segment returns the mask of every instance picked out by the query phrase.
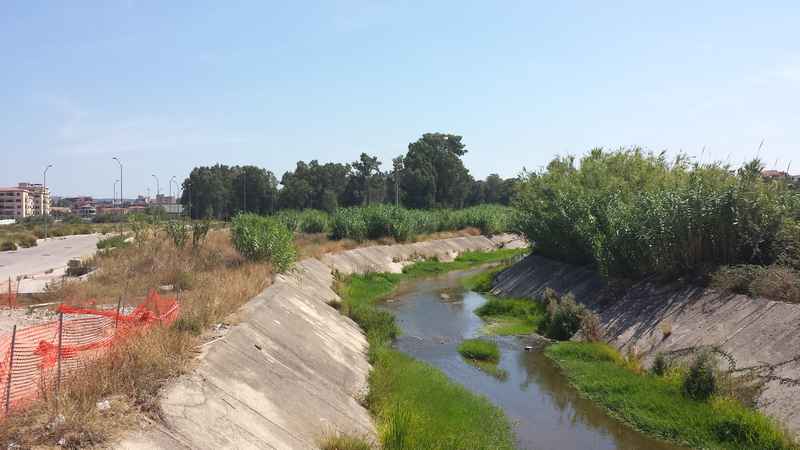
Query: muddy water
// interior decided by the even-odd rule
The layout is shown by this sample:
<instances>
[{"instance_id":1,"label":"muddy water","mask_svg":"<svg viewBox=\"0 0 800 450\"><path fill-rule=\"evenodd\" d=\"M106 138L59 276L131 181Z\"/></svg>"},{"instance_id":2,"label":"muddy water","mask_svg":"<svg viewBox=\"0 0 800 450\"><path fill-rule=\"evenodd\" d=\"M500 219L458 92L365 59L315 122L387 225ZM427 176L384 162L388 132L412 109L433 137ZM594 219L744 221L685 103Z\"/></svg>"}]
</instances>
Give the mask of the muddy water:
<instances>
[{"instance_id":1,"label":"muddy water","mask_svg":"<svg viewBox=\"0 0 800 450\"><path fill-rule=\"evenodd\" d=\"M474 392L484 395L501 408L513 423L519 448L540 450L559 449L634 449L673 450L679 447L649 438L611 418L603 409L578 395L551 361L544 356L538 345L530 338L496 337L502 354L499 365L508 375L500 378L485 373L465 362L457 352L457 347L462 339L480 336L483 322L473 311L487 300L478 293L462 291L459 280L465 273L452 273L446 276L406 286L384 306L393 312L403 330L403 335L395 342L398 349L439 368L451 378ZM525 345L532 345L535 350L525 351Z\"/></svg>"}]
</instances>

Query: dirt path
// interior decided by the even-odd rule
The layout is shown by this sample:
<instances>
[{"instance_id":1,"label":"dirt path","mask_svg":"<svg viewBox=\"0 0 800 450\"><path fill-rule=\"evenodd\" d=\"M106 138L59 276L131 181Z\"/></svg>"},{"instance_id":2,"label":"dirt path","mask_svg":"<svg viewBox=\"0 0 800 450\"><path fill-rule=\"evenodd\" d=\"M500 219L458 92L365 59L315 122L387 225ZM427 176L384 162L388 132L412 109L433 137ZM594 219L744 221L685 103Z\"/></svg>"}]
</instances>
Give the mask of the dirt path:
<instances>
[{"instance_id":1,"label":"dirt path","mask_svg":"<svg viewBox=\"0 0 800 450\"><path fill-rule=\"evenodd\" d=\"M15 283L18 276L24 277L19 284L19 293L34 293L43 291L47 283L62 276L69 260L93 255L96 251L96 245L100 238L101 234L92 234L90 235L79 235L39 240L36 247L20 249L16 251L0 252L0 286L6 287L9 278Z\"/></svg>"}]
</instances>

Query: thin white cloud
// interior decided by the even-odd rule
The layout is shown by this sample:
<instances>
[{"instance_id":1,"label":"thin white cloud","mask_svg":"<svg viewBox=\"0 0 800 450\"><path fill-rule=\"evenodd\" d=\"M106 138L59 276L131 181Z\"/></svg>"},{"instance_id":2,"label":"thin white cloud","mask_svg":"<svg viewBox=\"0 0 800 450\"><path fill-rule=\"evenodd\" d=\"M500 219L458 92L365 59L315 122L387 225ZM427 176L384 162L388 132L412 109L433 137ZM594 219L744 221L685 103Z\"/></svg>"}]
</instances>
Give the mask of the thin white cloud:
<instances>
[{"instance_id":1,"label":"thin white cloud","mask_svg":"<svg viewBox=\"0 0 800 450\"><path fill-rule=\"evenodd\" d=\"M181 152L189 152L199 147L224 146L235 144L244 144L250 141L252 136L237 135L216 130L206 124L192 118L158 115L118 118L108 118L97 112L91 112L74 101L64 97L54 96L39 96L40 103L51 110L51 114L55 117L52 128L49 133L53 150L62 154L91 154L113 152L158 152L162 151Z\"/></svg>"}]
</instances>

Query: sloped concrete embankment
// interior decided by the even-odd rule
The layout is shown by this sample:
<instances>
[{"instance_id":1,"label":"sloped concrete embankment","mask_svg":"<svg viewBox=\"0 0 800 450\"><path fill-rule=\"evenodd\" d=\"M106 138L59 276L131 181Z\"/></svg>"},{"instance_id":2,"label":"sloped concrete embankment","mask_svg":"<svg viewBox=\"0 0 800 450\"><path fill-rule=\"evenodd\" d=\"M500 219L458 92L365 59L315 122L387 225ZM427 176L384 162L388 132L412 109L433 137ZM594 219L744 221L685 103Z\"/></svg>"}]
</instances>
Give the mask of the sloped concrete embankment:
<instances>
[{"instance_id":1,"label":"sloped concrete embankment","mask_svg":"<svg viewBox=\"0 0 800 450\"><path fill-rule=\"evenodd\" d=\"M588 268L570 265L531 255L497 276L492 293L505 296L537 298L547 286L561 293L573 292L577 300L599 313L602 326L610 343L623 351L633 348L651 358L659 351L672 351L695 346L716 345L733 355L739 368L764 364L777 365L773 375L788 378L800 378L800 361L790 361L800 355L800 305L730 294L679 283L660 285L645 281L623 289L612 289L599 274ZM800 388L774 380L768 383L759 400L759 409L776 418L796 434L800 433Z\"/></svg>"},{"instance_id":2,"label":"sloped concrete embankment","mask_svg":"<svg viewBox=\"0 0 800 450\"><path fill-rule=\"evenodd\" d=\"M505 235L489 238L481 236L456 238L403 245L367 247L300 261L291 273L277 276L273 284L246 304L237 314L239 321L223 338L206 345L197 368L189 375L180 378L166 389L161 401L165 423L136 432L114 447L136 449L166 448L218 449L225 448L314 449L323 435L336 432L375 437L375 429L368 412L357 400L366 393L369 367L366 357L367 341L356 324L327 304L340 299L332 288L335 273L399 272L406 263L422 257L448 260L466 251L484 250L525 245L513 236Z\"/></svg>"}]
</instances>

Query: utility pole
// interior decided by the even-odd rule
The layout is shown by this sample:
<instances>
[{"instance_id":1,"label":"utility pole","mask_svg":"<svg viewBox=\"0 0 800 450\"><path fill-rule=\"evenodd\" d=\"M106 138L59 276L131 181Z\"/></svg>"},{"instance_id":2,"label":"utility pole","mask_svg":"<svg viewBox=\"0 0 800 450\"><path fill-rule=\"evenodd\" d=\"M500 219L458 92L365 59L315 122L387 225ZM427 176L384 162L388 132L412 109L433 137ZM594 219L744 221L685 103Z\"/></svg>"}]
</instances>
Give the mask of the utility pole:
<instances>
[{"instance_id":1,"label":"utility pole","mask_svg":"<svg viewBox=\"0 0 800 450\"><path fill-rule=\"evenodd\" d=\"M121 181L117 179L114 183L114 187L112 201L112 205L116 204L116 185Z\"/></svg>"},{"instance_id":2,"label":"utility pole","mask_svg":"<svg viewBox=\"0 0 800 450\"><path fill-rule=\"evenodd\" d=\"M400 185L399 178L401 173L403 169L403 156L399 156L393 159L393 167L395 186L395 202L396 206L399 206L400 192Z\"/></svg>"},{"instance_id":3,"label":"utility pole","mask_svg":"<svg viewBox=\"0 0 800 450\"><path fill-rule=\"evenodd\" d=\"M47 192L46 176L48 169L52 167L52 164L48 164L43 173L43 186L40 199L41 200L40 205L42 212L44 215L44 239L47 239L48 235L47 233L49 205L49 201L47 205L45 203L45 196ZM47 199L49 200L49 194Z\"/></svg>"},{"instance_id":4,"label":"utility pole","mask_svg":"<svg viewBox=\"0 0 800 450\"><path fill-rule=\"evenodd\" d=\"M123 186L123 178L122 174L123 170L123 166L121 162L118 157L113 157L112 159L116 161L118 163L120 170L120 175L119 179L120 187L120 203L121 207L124 207Z\"/></svg>"}]
</instances>

